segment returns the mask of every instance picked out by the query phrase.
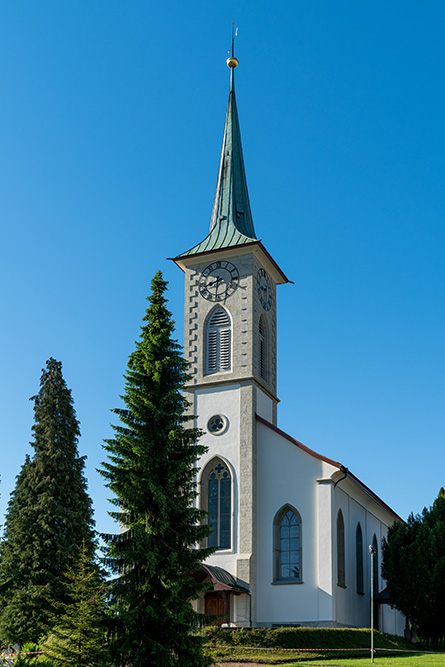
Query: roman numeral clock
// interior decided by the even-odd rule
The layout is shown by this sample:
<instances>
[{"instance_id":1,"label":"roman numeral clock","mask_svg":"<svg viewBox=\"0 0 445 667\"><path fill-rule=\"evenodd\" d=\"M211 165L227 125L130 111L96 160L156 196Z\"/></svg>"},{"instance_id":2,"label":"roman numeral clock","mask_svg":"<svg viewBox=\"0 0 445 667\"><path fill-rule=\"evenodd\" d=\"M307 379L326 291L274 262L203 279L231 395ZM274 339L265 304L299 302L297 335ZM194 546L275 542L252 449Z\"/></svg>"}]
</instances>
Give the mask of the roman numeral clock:
<instances>
[{"instance_id":1,"label":"roman numeral clock","mask_svg":"<svg viewBox=\"0 0 445 667\"><path fill-rule=\"evenodd\" d=\"M239 272L237 268L233 263L226 261L216 261L204 268L199 280L199 291L202 297L213 302L221 302L226 300L230 295L234 293L238 286L239 282Z\"/></svg>"}]
</instances>

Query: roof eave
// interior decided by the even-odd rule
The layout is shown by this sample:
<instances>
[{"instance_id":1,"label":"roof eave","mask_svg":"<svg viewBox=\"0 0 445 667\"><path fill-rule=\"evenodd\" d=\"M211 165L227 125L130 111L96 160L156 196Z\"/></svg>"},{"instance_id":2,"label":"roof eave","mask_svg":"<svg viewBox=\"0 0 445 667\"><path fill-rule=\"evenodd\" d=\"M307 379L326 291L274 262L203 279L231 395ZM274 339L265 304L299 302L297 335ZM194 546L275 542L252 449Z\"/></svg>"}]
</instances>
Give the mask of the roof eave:
<instances>
[{"instance_id":1,"label":"roof eave","mask_svg":"<svg viewBox=\"0 0 445 667\"><path fill-rule=\"evenodd\" d=\"M253 240L243 244L208 250L187 255L182 254L170 259L184 272L188 266L196 262L196 259L206 256L215 256L222 252L225 255L238 255L246 248L250 248L255 247L256 252L263 255L263 262L269 265L269 271L273 276L277 284L285 284L289 283L293 284L292 280L288 279L277 263L266 249L260 240Z\"/></svg>"},{"instance_id":2,"label":"roof eave","mask_svg":"<svg viewBox=\"0 0 445 667\"><path fill-rule=\"evenodd\" d=\"M255 416L257 421L279 434L287 440L312 456L339 469L346 476L342 479L348 479L358 487L364 493L380 506L380 507L393 516L395 520L403 523L403 519L388 505L368 487L362 482L342 464L317 453L306 446L260 416L257 413Z\"/></svg>"}]
</instances>

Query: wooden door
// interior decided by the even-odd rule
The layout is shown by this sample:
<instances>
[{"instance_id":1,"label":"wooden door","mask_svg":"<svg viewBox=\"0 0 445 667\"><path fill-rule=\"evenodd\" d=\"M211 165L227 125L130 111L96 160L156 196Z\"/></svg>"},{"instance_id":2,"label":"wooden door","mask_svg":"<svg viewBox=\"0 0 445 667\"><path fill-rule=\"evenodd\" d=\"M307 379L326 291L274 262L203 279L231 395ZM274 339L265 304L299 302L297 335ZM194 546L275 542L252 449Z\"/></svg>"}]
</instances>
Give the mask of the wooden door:
<instances>
[{"instance_id":1,"label":"wooden door","mask_svg":"<svg viewBox=\"0 0 445 667\"><path fill-rule=\"evenodd\" d=\"M229 597L224 593L207 593L205 596L205 614L209 616L215 616L218 623L229 622L230 618L230 610Z\"/></svg>"}]
</instances>

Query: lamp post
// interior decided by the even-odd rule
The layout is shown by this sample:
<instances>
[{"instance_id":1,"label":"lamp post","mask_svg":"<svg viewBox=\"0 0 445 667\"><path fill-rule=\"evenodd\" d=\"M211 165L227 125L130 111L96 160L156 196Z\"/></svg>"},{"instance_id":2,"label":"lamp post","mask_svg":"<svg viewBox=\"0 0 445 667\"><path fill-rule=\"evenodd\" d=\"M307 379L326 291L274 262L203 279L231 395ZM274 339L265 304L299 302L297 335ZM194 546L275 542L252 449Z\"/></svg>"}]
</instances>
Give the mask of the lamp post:
<instances>
[{"instance_id":1,"label":"lamp post","mask_svg":"<svg viewBox=\"0 0 445 667\"><path fill-rule=\"evenodd\" d=\"M369 545L369 550L371 557L371 588L370 592L371 606L371 662L374 663L374 558L376 553L376 549L373 545Z\"/></svg>"}]
</instances>

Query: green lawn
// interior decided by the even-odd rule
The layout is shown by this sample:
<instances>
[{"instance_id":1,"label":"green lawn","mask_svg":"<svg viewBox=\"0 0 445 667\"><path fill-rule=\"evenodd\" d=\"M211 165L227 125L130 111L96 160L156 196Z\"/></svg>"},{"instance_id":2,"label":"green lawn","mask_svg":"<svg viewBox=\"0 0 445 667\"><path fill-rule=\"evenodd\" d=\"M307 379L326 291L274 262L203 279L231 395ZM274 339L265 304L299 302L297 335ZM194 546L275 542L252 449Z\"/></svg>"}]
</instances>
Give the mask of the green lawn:
<instances>
[{"instance_id":1,"label":"green lawn","mask_svg":"<svg viewBox=\"0 0 445 667\"><path fill-rule=\"evenodd\" d=\"M378 653L374 660L374 664L378 667L401 667L406 665L408 667L445 667L445 654L420 654L404 655L399 657L383 655L379 657ZM293 663L289 663L287 667L299 665L319 665L328 666L360 667L372 665L370 658L367 658L354 658L338 660L321 661L309 661Z\"/></svg>"},{"instance_id":2,"label":"green lawn","mask_svg":"<svg viewBox=\"0 0 445 667\"><path fill-rule=\"evenodd\" d=\"M284 652L277 649L272 652L259 649L251 650L238 648L234 649L218 649L208 650L217 664L221 663L230 667L230 662L223 663L224 659L233 662L244 659L263 661L276 661L287 660L286 667L307 667L311 666L326 667L330 666L357 667L368 666L372 665L369 653L364 657L342 657L340 653L335 656L326 654L298 653L290 656L288 652ZM375 667L400 667L404 666L411 667L445 667L445 653L418 653L395 655L377 651L374 660Z\"/></svg>"},{"instance_id":3,"label":"green lawn","mask_svg":"<svg viewBox=\"0 0 445 667\"><path fill-rule=\"evenodd\" d=\"M203 632L205 644L209 645L206 651L216 663L223 663L224 659L234 662L238 660L265 661L286 661L288 667L298 665L358 667L364 665L371 665L370 650L370 630L365 628L359 629L344 628L340 629L318 628L265 628L225 630L208 626ZM408 642L401 637L375 632L374 637L375 654L374 665L396 667L404 665L411 667L424 666L445 667L445 653L420 652L425 646ZM284 651L284 647L295 651Z\"/></svg>"}]
</instances>

